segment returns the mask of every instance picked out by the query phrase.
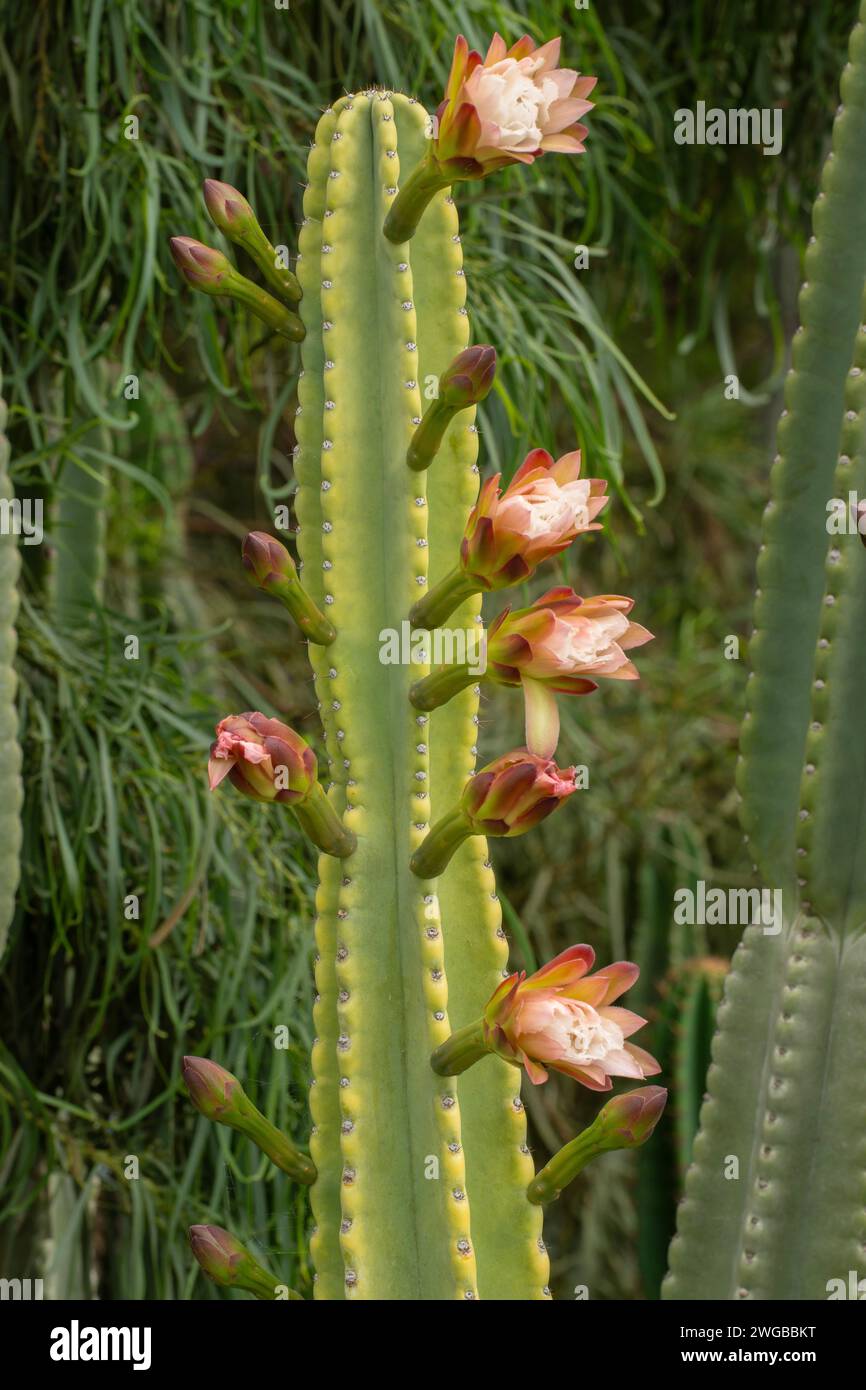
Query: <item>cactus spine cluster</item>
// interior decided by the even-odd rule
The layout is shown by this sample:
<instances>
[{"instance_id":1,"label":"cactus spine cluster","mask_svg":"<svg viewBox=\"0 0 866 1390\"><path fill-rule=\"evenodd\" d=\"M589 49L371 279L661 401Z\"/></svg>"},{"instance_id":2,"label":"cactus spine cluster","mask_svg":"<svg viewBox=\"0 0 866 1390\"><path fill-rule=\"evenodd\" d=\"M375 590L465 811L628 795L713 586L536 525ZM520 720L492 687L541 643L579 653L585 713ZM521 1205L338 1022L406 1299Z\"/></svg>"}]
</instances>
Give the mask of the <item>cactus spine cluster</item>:
<instances>
[{"instance_id":1,"label":"cactus spine cluster","mask_svg":"<svg viewBox=\"0 0 866 1390\"><path fill-rule=\"evenodd\" d=\"M777 935L752 925L737 950L722 1004L702 1120L664 1291L669 1298L824 1299L865 1273L866 1200L866 858L863 849L866 750L858 731L866 680L866 559L849 493L866 493L866 182L866 4L862 3L841 85L842 97L814 211L814 229L800 301L801 327L795 336L760 556L748 704L743 730L739 780L748 844L764 883L784 893L786 925ZM853 525L830 525L836 498Z\"/></svg>"},{"instance_id":2,"label":"cactus spine cluster","mask_svg":"<svg viewBox=\"0 0 866 1390\"><path fill-rule=\"evenodd\" d=\"M419 713L409 702L409 688L420 669L380 663L380 632L401 626L417 599L452 567L478 486L473 411L465 410L450 424L430 473L407 469L406 452L422 410L421 385L440 375L469 339L457 211L445 189L435 196L410 243L393 245L381 232L401 176L425 155L427 113L407 97L377 91L345 97L320 119L310 157L297 273L304 293L299 310L306 330L297 427L298 516L304 584L337 629L333 644L310 649L330 763L332 803L358 837L358 852L343 862L322 855L318 898L312 1154L320 1175L312 1190L317 1297L331 1299L547 1298L548 1262L541 1239L541 1212L526 1199L532 1172L517 1072L495 1057L457 1083L432 1073L429 1054L449 1036L449 1021L474 1019L501 978L508 952L485 843L477 836L462 846L441 880L426 883L411 874L408 860L435 819L456 802L475 764L477 694L468 689L434 714ZM451 616L451 626L469 628L480 619L476 597Z\"/></svg>"}]
</instances>

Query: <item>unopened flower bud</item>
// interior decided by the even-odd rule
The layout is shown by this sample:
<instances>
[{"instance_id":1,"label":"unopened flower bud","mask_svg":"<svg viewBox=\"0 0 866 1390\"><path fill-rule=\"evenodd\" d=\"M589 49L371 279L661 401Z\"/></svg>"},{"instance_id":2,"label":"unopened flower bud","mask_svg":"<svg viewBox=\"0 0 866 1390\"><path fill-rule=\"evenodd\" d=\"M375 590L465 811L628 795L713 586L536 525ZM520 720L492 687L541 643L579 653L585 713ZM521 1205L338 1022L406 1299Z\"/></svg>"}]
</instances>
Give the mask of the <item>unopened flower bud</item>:
<instances>
[{"instance_id":1,"label":"unopened flower bud","mask_svg":"<svg viewBox=\"0 0 866 1390\"><path fill-rule=\"evenodd\" d=\"M189 1228L189 1239L193 1254L207 1277L220 1286L239 1288L253 1294L261 1300L272 1301L285 1286L258 1263L234 1235L220 1227L209 1225L196 1225ZM288 1300L297 1300L301 1296L289 1290Z\"/></svg>"},{"instance_id":2,"label":"unopened flower bud","mask_svg":"<svg viewBox=\"0 0 866 1390\"><path fill-rule=\"evenodd\" d=\"M434 878L443 871L462 842L471 835L510 837L524 833L549 815L576 790L575 768L560 770L552 760L535 757L522 749L494 760L467 781L459 805L436 823L411 858L410 867L419 878Z\"/></svg>"},{"instance_id":3,"label":"unopened flower bud","mask_svg":"<svg viewBox=\"0 0 866 1390\"><path fill-rule=\"evenodd\" d=\"M232 1128L248 1137L284 1172L298 1182L308 1185L316 1180L317 1172L312 1160L302 1152L255 1107L236 1077L208 1058L185 1057L182 1065L183 1077L193 1104L207 1118Z\"/></svg>"},{"instance_id":4,"label":"unopened flower bud","mask_svg":"<svg viewBox=\"0 0 866 1390\"><path fill-rule=\"evenodd\" d=\"M249 202L238 190L228 184L208 178L203 185L204 198L211 219L220 231L232 242L243 247L255 262L275 292L296 303L301 297L301 289L297 279L288 268L282 266L277 252L264 233Z\"/></svg>"},{"instance_id":5,"label":"unopened flower bud","mask_svg":"<svg viewBox=\"0 0 866 1390\"><path fill-rule=\"evenodd\" d=\"M539 1172L528 1188L527 1197L533 1204L544 1204L557 1199L561 1192L593 1159L606 1152L639 1147L650 1138L666 1105L668 1090L657 1085L637 1089L611 1099L601 1110L591 1125L557 1153Z\"/></svg>"},{"instance_id":6,"label":"unopened flower bud","mask_svg":"<svg viewBox=\"0 0 866 1390\"><path fill-rule=\"evenodd\" d=\"M308 640L320 645L329 645L335 638L336 632L300 583L294 562L289 552L281 542L263 532L251 532L245 538L242 550L242 561L248 577L253 585L278 598L290 613Z\"/></svg>"},{"instance_id":7,"label":"unopened flower bud","mask_svg":"<svg viewBox=\"0 0 866 1390\"><path fill-rule=\"evenodd\" d=\"M222 253L188 237L172 237L170 241L170 249L176 264L191 288L210 295L225 295L248 308L274 331L294 341L301 341L306 333L299 318L265 290L239 273Z\"/></svg>"},{"instance_id":8,"label":"unopened flower bud","mask_svg":"<svg viewBox=\"0 0 866 1390\"><path fill-rule=\"evenodd\" d=\"M415 471L421 471L429 467L441 446L445 432L457 413L484 400L491 389L496 371L496 354L493 347L484 345L467 348L459 353L439 378L437 395L428 407L412 438L407 454L407 464Z\"/></svg>"}]
</instances>

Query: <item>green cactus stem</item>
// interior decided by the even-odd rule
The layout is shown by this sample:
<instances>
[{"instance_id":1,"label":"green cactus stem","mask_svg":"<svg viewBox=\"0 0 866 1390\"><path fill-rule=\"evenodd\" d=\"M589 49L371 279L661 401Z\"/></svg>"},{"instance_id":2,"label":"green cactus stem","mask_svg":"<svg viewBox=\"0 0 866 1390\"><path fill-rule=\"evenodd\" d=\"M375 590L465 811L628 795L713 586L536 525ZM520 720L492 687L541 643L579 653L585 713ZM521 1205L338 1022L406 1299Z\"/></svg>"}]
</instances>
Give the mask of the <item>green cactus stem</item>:
<instances>
[{"instance_id":1,"label":"green cactus stem","mask_svg":"<svg viewBox=\"0 0 866 1390\"><path fill-rule=\"evenodd\" d=\"M863 1265L866 1230L862 1123L866 1107L866 856L863 851L866 744L862 730L866 676L866 566L856 527L835 535L827 521L834 499L866 491L866 175L866 4L862 2L841 84L842 98L814 212L814 238L806 253L807 282L800 294L801 329L795 334L761 553L739 783L748 840L763 883L784 893L785 923L781 932L750 925L737 951L722 1001L705 1102L664 1289L665 1298L821 1299Z\"/></svg>"},{"instance_id":2,"label":"green cactus stem","mask_svg":"<svg viewBox=\"0 0 866 1390\"><path fill-rule=\"evenodd\" d=\"M9 926L13 917L20 870L19 859L21 843L20 811L22 802L21 753L18 741L18 721L15 697L17 683L14 663L16 648L15 624L18 610L18 580L20 565L18 537L12 524L14 494L8 472L9 443L5 433L7 410L5 399L0 398L0 510L4 523L0 528L0 958L4 952Z\"/></svg>"},{"instance_id":3,"label":"green cactus stem","mask_svg":"<svg viewBox=\"0 0 866 1390\"><path fill-rule=\"evenodd\" d=\"M471 409L460 413L445 432L437 462L436 519L425 477L406 468L406 453L421 413L418 380L443 373L468 336L455 210L442 193L433 200L410 252L391 246L381 231L404 165L412 166L423 152L425 115L416 102L379 92L345 97L321 118L310 157L297 271L304 292L300 310L306 329L297 431L299 545L307 588L338 634L326 651L310 649L331 765L331 801L357 838L357 852L324 874L317 899L317 990L311 1153L321 1175L311 1190L317 1230L313 1242L317 1298L403 1299L546 1298L546 1261L538 1246L540 1224L524 1193L532 1174L517 1086L507 1066L494 1059L482 1104L472 1097L473 1159L465 1144L455 1083L432 1073L428 1056L448 1035L444 944L458 978L476 972L471 986L488 996L506 955L483 844L461 864L456 893L444 895L449 872L437 885L413 876L408 863L431 823L431 802L454 804L474 766L474 696L452 702L440 728L408 702L412 669L380 664L378 633L399 626L434 564L439 573L454 563L453 511L461 511L461 530L477 489ZM489 1199L488 1167L496 1166L496 1200L489 1220L474 1217L467 1168L474 1160L479 1207ZM471 919L476 939L468 954L457 948L466 930ZM440 799L433 769L445 765Z\"/></svg>"}]
</instances>

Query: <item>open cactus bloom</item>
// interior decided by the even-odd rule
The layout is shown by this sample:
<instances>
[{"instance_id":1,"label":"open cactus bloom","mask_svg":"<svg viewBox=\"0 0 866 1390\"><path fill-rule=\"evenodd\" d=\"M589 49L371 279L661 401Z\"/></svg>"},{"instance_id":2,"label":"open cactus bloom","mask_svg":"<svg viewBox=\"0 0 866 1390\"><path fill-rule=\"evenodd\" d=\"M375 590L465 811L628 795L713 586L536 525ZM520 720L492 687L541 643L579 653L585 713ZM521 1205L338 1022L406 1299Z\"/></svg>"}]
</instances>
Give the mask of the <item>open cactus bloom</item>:
<instances>
[{"instance_id":1,"label":"open cactus bloom","mask_svg":"<svg viewBox=\"0 0 866 1390\"><path fill-rule=\"evenodd\" d=\"M610 1091L613 1076L641 1079L658 1073L661 1067L650 1054L628 1040L647 1020L613 1003L639 978L639 967L631 962L617 962L590 975L596 955L591 947L583 944L570 947L529 977L524 971L506 977L491 997L480 1020L450 1037L433 1055L432 1066L441 1075L457 1075L489 1051L524 1069L534 1085L546 1082L550 1068L567 1074L591 1090Z\"/></svg>"},{"instance_id":2,"label":"open cactus bloom","mask_svg":"<svg viewBox=\"0 0 866 1390\"><path fill-rule=\"evenodd\" d=\"M479 178L514 163L530 164L545 151L582 154L587 130L580 120L594 105L587 99L598 79L558 66L562 38L557 37L538 47L526 34L509 48L498 33L493 37L485 57L470 48L464 36L457 36L447 89L434 117L431 145L426 159L418 166L394 203L385 225L385 234L396 243L412 236L423 212L434 193L456 181Z\"/></svg>"},{"instance_id":3,"label":"open cactus bloom","mask_svg":"<svg viewBox=\"0 0 866 1390\"><path fill-rule=\"evenodd\" d=\"M615 594L583 599L566 586L550 590L526 609L502 612L491 625L488 636L486 677L498 683L524 687L527 748L545 758L553 755L559 738L559 716L555 693L586 694L598 688L594 677L624 680L638 680L639 674L626 652L651 640L654 634L628 618L635 600Z\"/></svg>"},{"instance_id":4,"label":"open cactus bloom","mask_svg":"<svg viewBox=\"0 0 866 1390\"><path fill-rule=\"evenodd\" d=\"M579 535L602 528L596 519L607 503L606 481L581 477L581 451L572 451L556 460L544 449L534 449L528 454L503 493L499 473L485 482L469 517L462 542L459 565L415 605L410 616L415 626L433 628L443 624L460 602L475 593L507 588L530 577L538 565L569 547Z\"/></svg>"},{"instance_id":5,"label":"open cactus bloom","mask_svg":"<svg viewBox=\"0 0 866 1390\"><path fill-rule=\"evenodd\" d=\"M212 791L226 778L247 797L260 802L280 802L290 805L308 836L323 852L345 858L354 851L355 838L342 824L317 780L317 761L314 752L301 736L280 721L254 711L224 718L216 728L217 738L211 746L208 768L209 782Z\"/></svg>"},{"instance_id":6,"label":"open cactus bloom","mask_svg":"<svg viewBox=\"0 0 866 1390\"><path fill-rule=\"evenodd\" d=\"M552 760L539 758L524 750L518 750L495 759L467 781L460 804L434 825L412 857L411 868L418 877L431 878L442 872L461 843L471 835L510 837L522 834L536 826L577 790L574 768L560 769Z\"/></svg>"},{"instance_id":7,"label":"open cactus bloom","mask_svg":"<svg viewBox=\"0 0 866 1390\"><path fill-rule=\"evenodd\" d=\"M604 595L583 599L567 586L549 590L526 609L504 609L491 624L487 635L485 679L508 686L522 686L525 699L526 748L541 759L551 759L558 743L559 721L556 693L579 695L597 690L597 678L636 680L640 675L626 652L653 639L653 634L628 618L635 600L621 595ZM479 679L478 667L465 663L440 667L411 686L410 699L418 709L433 710Z\"/></svg>"}]
</instances>

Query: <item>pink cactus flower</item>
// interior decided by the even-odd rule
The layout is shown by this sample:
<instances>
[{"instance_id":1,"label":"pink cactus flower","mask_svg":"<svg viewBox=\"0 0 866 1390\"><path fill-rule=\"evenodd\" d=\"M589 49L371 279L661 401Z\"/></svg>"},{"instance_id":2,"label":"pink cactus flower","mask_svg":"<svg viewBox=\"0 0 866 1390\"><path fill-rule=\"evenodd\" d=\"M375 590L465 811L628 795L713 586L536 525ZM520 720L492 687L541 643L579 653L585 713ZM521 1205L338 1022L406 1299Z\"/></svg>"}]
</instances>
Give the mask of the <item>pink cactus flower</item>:
<instances>
[{"instance_id":1,"label":"pink cactus flower","mask_svg":"<svg viewBox=\"0 0 866 1390\"><path fill-rule=\"evenodd\" d=\"M603 595L583 600L568 587L553 588L527 608L513 612L506 608L491 625L488 637L488 678L507 685L522 685L526 704L526 746L541 757L551 757L557 746L560 721L554 692L585 695L598 687L592 676L624 680L638 679L639 674L626 652L653 639L653 634L628 618L635 601L620 595Z\"/></svg>"},{"instance_id":2,"label":"pink cactus flower","mask_svg":"<svg viewBox=\"0 0 866 1390\"><path fill-rule=\"evenodd\" d=\"M316 784L317 762L314 752L299 735L279 720L268 718L257 711L224 718L217 727L217 737L211 748L208 769L210 788L214 789L227 777L238 790L258 801L275 801L296 804L305 800Z\"/></svg>"},{"instance_id":3,"label":"pink cactus flower","mask_svg":"<svg viewBox=\"0 0 866 1390\"><path fill-rule=\"evenodd\" d=\"M613 1076L641 1079L661 1071L656 1059L628 1039L647 1022L643 1018L612 1003L638 979L639 968L623 960L589 975L596 955L589 945L574 945L529 977L522 971L505 979L488 1002L482 1021L486 1047L514 1065L523 1065L532 1083L541 1084L548 1079L548 1068L564 1072L591 1090L609 1091Z\"/></svg>"},{"instance_id":4,"label":"pink cactus flower","mask_svg":"<svg viewBox=\"0 0 866 1390\"><path fill-rule=\"evenodd\" d=\"M531 164L536 157L548 151L582 154L587 129L579 120L594 104L586 99L598 80L558 66L561 43L559 36L539 47L526 35L509 48L497 32L485 57L470 49L462 34L456 39L452 65L444 99L436 113L433 153L440 166L455 165L455 172L472 178L515 162Z\"/></svg>"},{"instance_id":5,"label":"pink cactus flower","mask_svg":"<svg viewBox=\"0 0 866 1390\"><path fill-rule=\"evenodd\" d=\"M595 519L607 503L605 481L580 477L581 457L579 450L564 455L556 461L544 449L531 450L503 494L499 489L500 474L489 479L483 486L469 518L461 548L461 564L465 575L479 588L487 590L507 587L528 578L540 563L568 547L579 534L601 528Z\"/></svg>"}]
</instances>

